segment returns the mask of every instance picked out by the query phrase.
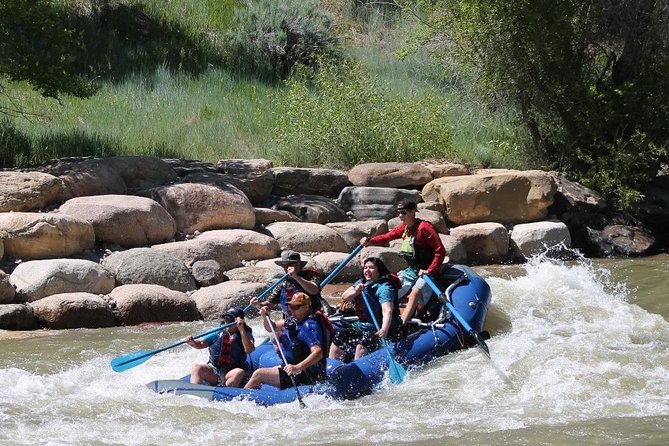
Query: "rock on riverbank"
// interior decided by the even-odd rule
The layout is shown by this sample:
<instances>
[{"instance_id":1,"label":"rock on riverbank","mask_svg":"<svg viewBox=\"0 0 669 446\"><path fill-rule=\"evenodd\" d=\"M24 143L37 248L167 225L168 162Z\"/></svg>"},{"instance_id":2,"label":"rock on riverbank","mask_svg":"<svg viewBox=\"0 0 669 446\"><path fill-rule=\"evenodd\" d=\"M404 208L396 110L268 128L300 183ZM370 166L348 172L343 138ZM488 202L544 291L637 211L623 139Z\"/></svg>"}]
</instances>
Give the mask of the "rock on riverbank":
<instances>
[{"instance_id":1,"label":"rock on riverbank","mask_svg":"<svg viewBox=\"0 0 669 446\"><path fill-rule=\"evenodd\" d=\"M269 160L224 160L217 163L126 156L106 158L64 159L31 171L0 171L0 329L19 330L99 327L179 320L214 319L232 305L246 306L250 296L259 293L284 272L272 262L284 248L302 252L313 267L327 274L355 247L361 236L382 233L398 224L393 207L399 198L410 198L419 203L418 217L434 223L453 263L481 264L521 262L530 255L570 256L575 248L588 256L651 254L667 248L662 229L669 213L669 200L660 187L640 217L612 213L596 192L545 171L471 170L459 164L436 162L359 164L347 172L328 169L275 168ZM344 269L336 280L353 281L360 273L360 259L371 254L381 256L393 270L404 267L394 246L366 248Z\"/></svg>"}]
</instances>

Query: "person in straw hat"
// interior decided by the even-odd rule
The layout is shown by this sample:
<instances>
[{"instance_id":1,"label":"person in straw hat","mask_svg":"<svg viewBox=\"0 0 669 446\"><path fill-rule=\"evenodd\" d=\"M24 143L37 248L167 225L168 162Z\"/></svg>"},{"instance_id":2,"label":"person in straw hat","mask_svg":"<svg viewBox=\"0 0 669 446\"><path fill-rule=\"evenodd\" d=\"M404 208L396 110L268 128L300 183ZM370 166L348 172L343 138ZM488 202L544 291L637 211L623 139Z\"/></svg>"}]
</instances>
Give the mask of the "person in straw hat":
<instances>
[{"instance_id":1,"label":"person in straw hat","mask_svg":"<svg viewBox=\"0 0 669 446\"><path fill-rule=\"evenodd\" d=\"M288 314L288 310L287 303L295 293L303 292L309 295L312 305L312 310L317 311L322 309L321 303L320 286L320 272L314 269L305 267L308 262L301 259L301 255L295 251L289 250L281 252L281 257L274 262L278 265L281 266L288 275L288 278L278 287L272 292L267 300L263 302L259 302L257 297L253 297L250 303L256 307L279 304L284 314Z\"/></svg>"}]
</instances>

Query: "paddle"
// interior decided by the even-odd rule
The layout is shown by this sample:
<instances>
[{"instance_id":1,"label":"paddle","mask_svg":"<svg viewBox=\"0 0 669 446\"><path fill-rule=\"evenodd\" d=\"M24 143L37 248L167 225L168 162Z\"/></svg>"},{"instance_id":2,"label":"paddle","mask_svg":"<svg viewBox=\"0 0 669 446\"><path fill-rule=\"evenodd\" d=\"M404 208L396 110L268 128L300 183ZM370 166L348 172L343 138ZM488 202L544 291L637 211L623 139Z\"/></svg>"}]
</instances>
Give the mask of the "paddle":
<instances>
[{"instance_id":1,"label":"paddle","mask_svg":"<svg viewBox=\"0 0 669 446\"><path fill-rule=\"evenodd\" d=\"M145 362L151 357L159 353L181 345L185 343L185 339L180 341L159 349L148 351L142 351L118 357L111 361L111 368L116 372L122 372ZM263 300L271 291L287 279L288 274L285 274L276 281L262 293L258 297L259 301ZM235 322L231 322L220 326L203 333L193 336L193 339L195 339L216 333L235 324ZM249 303L244 309L244 313L252 307Z\"/></svg>"},{"instance_id":2,"label":"paddle","mask_svg":"<svg viewBox=\"0 0 669 446\"><path fill-rule=\"evenodd\" d=\"M450 295L448 296L441 292L429 275L425 274L421 276L451 313L452 313L461 325L475 341L479 350L489 361L497 373L509 386L513 386L510 380L492 360L488 346L481 337L479 333L474 330L450 302ZM448 288L451 289L460 279ZM462 276L464 281L465 276Z\"/></svg>"},{"instance_id":3,"label":"paddle","mask_svg":"<svg viewBox=\"0 0 669 446\"><path fill-rule=\"evenodd\" d=\"M266 318L272 332L276 341L276 345L283 361L284 365L288 365L285 355L282 348L275 330L273 322L268 314ZM294 388L301 408L305 408L306 406L302 399L301 393L293 375L289 375Z\"/></svg>"},{"instance_id":4,"label":"paddle","mask_svg":"<svg viewBox=\"0 0 669 446\"><path fill-rule=\"evenodd\" d=\"M403 382L406 372L400 363L397 362L393 356L391 349L385 338L380 338L380 342L385 349L387 353L388 358L391 382L394 384L399 384ZM362 294L363 300L372 320L376 330L379 331L380 327L370 304L367 291L363 288Z\"/></svg>"},{"instance_id":5,"label":"paddle","mask_svg":"<svg viewBox=\"0 0 669 446\"><path fill-rule=\"evenodd\" d=\"M455 317L468 334L474 339L477 345L484 355L490 359L490 353L487 345L480 336L467 322L460 314L451 303L448 298L436 285L428 274L424 274L421 276L442 302Z\"/></svg>"},{"instance_id":6,"label":"paddle","mask_svg":"<svg viewBox=\"0 0 669 446\"><path fill-rule=\"evenodd\" d=\"M323 288L334 279L334 278L363 248L363 245L357 245L352 251L323 281L321 281L320 286L321 290Z\"/></svg>"},{"instance_id":7,"label":"paddle","mask_svg":"<svg viewBox=\"0 0 669 446\"><path fill-rule=\"evenodd\" d=\"M319 290L321 290L336 277L336 276L360 251L364 247L361 245L357 245L353 250L346 258L342 260L338 266L334 268L319 285ZM326 299L321 296L321 302L326 309L328 315L334 314L337 310L329 304Z\"/></svg>"}]
</instances>

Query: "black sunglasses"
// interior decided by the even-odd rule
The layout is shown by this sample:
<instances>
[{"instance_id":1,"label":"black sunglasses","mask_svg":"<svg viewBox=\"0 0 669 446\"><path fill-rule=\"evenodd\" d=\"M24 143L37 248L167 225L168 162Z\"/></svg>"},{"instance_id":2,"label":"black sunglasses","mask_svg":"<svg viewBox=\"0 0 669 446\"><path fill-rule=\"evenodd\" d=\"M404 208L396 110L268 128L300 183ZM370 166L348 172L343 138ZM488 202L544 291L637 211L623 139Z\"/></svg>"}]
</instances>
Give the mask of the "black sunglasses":
<instances>
[{"instance_id":1,"label":"black sunglasses","mask_svg":"<svg viewBox=\"0 0 669 446\"><path fill-rule=\"evenodd\" d=\"M406 215L409 211L405 209L399 209L401 210L397 210L397 214L400 215Z\"/></svg>"}]
</instances>

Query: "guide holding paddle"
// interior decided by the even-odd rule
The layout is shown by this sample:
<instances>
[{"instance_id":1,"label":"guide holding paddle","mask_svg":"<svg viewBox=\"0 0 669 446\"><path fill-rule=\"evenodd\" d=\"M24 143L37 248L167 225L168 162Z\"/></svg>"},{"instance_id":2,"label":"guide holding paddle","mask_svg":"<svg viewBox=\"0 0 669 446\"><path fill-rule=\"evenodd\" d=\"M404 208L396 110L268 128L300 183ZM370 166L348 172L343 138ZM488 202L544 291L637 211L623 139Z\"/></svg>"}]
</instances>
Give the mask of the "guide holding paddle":
<instances>
[{"instance_id":1,"label":"guide holding paddle","mask_svg":"<svg viewBox=\"0 0 669 446\"><path fill-rule=\"evenodd\" d=\"M398 273L398 276L402 282L402 287L399 292L400 299L406 296L407 300L406 306L401 316L402 323L405 324L412 319L417 308L427 307L433 295L430 288L420 276L427 274L436 276L441 268L446 255L446 251L437 232L432 224L416 217L417 209L416 203L407 199L401 199L397 204L397 213L401 221L399 225L388 232L370 238L364 237L359 241L362 246L377 245L383 245L395 239L401 239L400 256L408 263L408 267Z\"/></svg>"}]
</instances>

